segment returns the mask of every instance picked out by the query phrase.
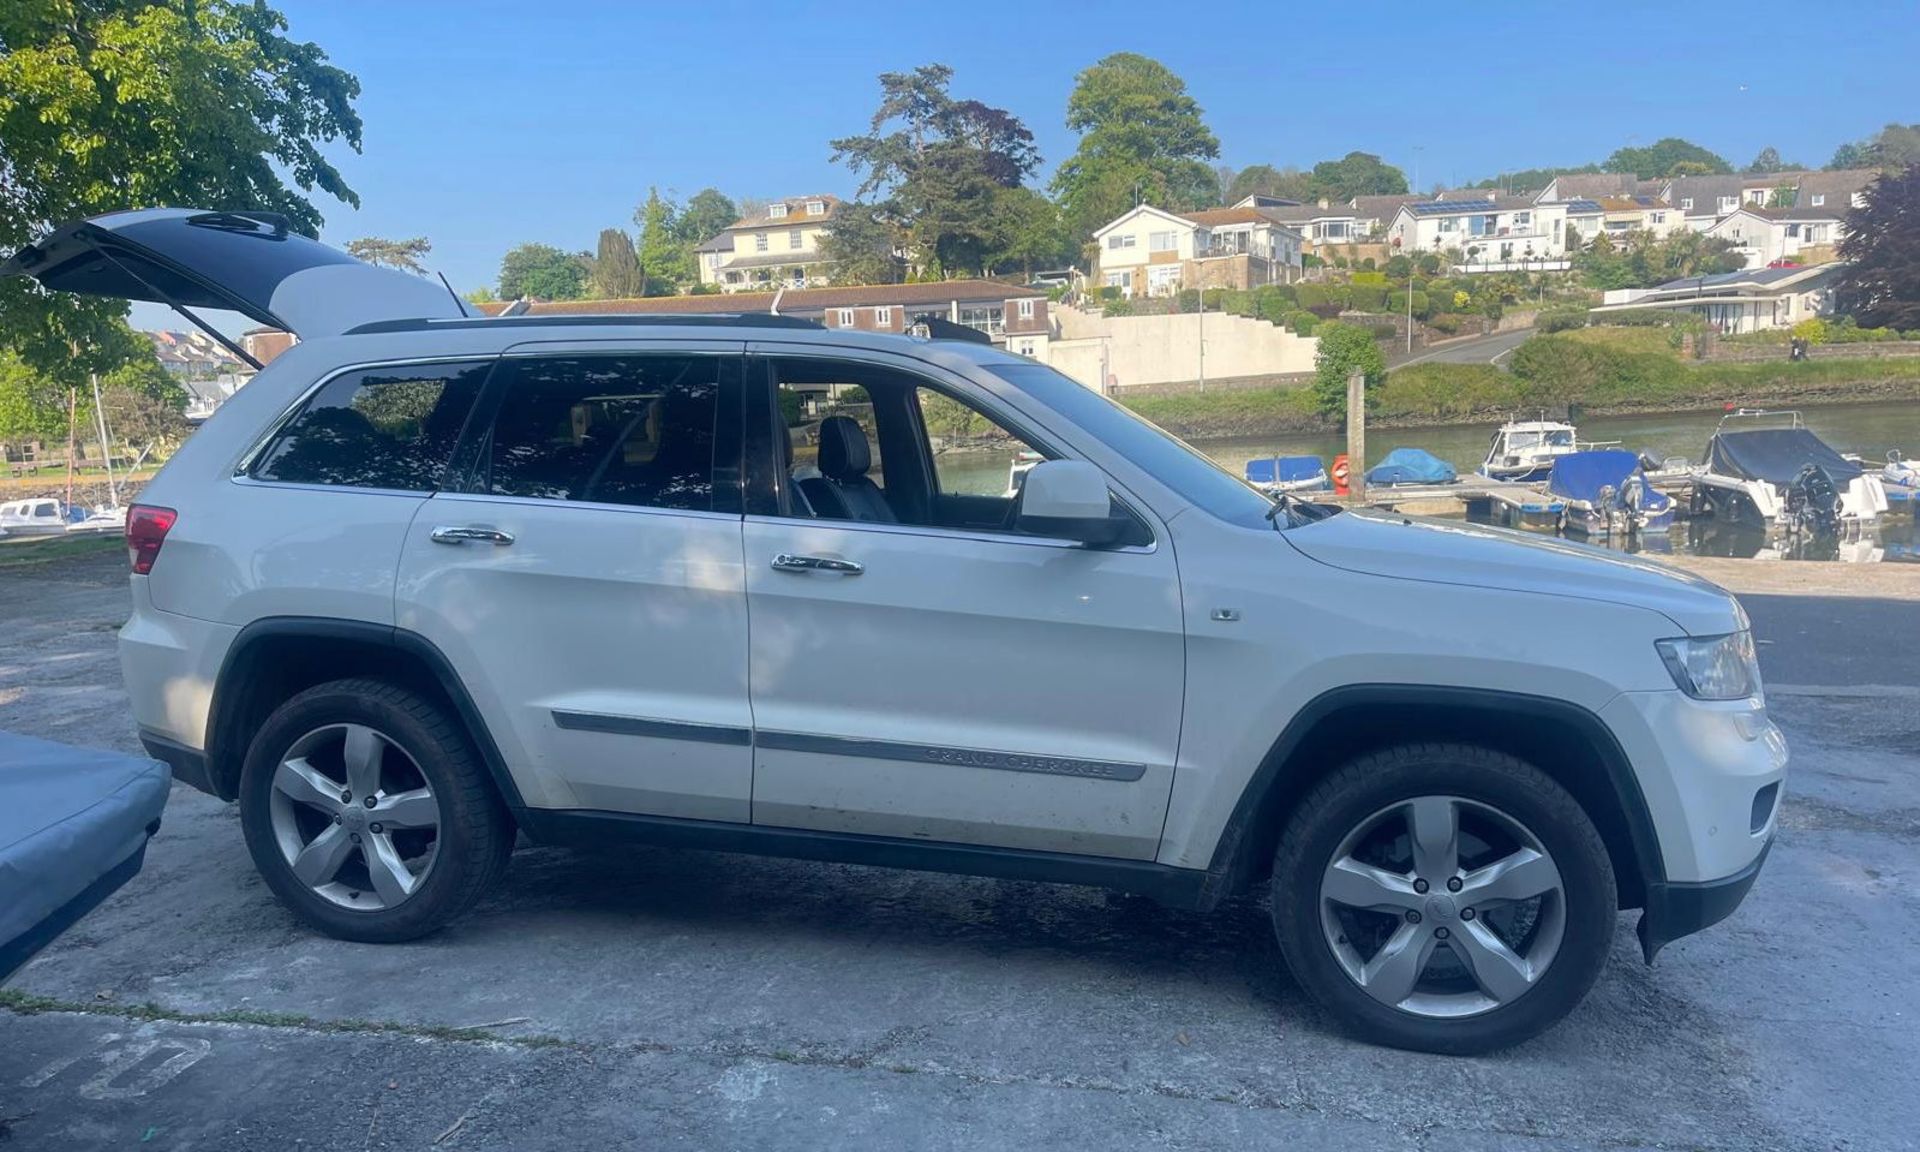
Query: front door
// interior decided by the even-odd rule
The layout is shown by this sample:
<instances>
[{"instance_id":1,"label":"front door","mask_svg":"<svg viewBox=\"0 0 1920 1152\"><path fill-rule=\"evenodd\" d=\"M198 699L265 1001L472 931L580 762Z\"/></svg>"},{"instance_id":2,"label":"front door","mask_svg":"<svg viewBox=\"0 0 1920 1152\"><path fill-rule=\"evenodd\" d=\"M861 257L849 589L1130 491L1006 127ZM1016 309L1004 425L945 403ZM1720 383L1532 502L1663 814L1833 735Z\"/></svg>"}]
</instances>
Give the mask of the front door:
<instances>
[{"instance_id":1,"label":"front door","mask_svg":"<svg viewBox=\"0 0 1920 1152\"><path fill-rule=\"evenodd\" d=\"M471 692L530 804L740 822L748 820L752 770L747 682L747 631L738 489L740 344L707 352L509 355L500 362L464 450L462 483L423 502L407 534L396 599L397 623L436 644Z\"/></svg>"},{"instance_id":2,"label":"front door","mask_svg":"<svg viewBox=\"0 0 1920 1152\"><path fill-rule=\"evenodd\" d=\"M1017 533L1011 522L1021 465L1059 454L1038 435L1022 431L963 380L903 369L884 356L840 356L768 356L749 363L746 579L751 627L751 689L756 731L753 820L756 824L1135 859L1156 855L1170 790L1182 707L1184 641L1174 558L1161 530L1142 517L1138 539L1104 551Z\"/></svg>"}]
</instances>

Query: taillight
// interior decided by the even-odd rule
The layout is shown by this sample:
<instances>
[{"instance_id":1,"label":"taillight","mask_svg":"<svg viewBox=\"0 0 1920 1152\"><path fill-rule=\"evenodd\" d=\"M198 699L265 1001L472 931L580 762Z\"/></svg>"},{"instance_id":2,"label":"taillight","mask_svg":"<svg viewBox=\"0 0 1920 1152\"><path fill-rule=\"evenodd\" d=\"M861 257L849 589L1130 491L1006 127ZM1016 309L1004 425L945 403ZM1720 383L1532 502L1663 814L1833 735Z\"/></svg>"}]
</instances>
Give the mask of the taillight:
<instances>
[{"instance_id":1,"label":"taillight","mask_svg":"<svg viewBox=\"0 0 1920 1152\"><path fill-rule=\"evenodd\" d=\"M129 508L126 521L125 538L133 574L149 575L166 537L177 520L177 512L169 508L136 504Z\"/></svg>"}]
</instances>

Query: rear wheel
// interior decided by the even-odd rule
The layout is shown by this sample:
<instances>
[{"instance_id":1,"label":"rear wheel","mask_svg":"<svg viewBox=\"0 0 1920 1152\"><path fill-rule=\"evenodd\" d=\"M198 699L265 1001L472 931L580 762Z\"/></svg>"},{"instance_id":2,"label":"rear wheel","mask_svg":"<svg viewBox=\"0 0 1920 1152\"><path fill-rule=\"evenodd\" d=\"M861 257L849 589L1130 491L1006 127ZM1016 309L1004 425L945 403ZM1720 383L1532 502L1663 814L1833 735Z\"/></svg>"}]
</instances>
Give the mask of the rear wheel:
<instances>
[{"instance_id":1,"label":"rear wheel","mask_svg":"<svg viewBox=\"0 0 1920 1152\"><path fill-rule=\"evenodd\" d=\"M1453 1055L1482 1052L1526 1040L1554 1024L1585 996L1607 958L1616 917L1617 895L1607 852L1589 818L1569 794L1537 768L1489 749L1458 745L1417 745L1375 752L1337 770L1308 794L1289 823L1276 856L1272 905L1277 936L1288 964L1305 989L1364 1040Z\"/></svg>"},{"instance_id":2,"label":"rear wheel","mask_svg":"<svg viewBox=\"0 0 1920 1152\"><path fill-rule=\"evenodd\" d=\"M374 942L406 940L434 931L466 910L500 876L512 844L512 824L461 726L441 707L412 691L381 680L355 679L322 684L292 697L274 712L256 735L244 766L239 797L245 837L258 869L281 900L311 925L340 938Z\"/></svg>"}]
</instances>

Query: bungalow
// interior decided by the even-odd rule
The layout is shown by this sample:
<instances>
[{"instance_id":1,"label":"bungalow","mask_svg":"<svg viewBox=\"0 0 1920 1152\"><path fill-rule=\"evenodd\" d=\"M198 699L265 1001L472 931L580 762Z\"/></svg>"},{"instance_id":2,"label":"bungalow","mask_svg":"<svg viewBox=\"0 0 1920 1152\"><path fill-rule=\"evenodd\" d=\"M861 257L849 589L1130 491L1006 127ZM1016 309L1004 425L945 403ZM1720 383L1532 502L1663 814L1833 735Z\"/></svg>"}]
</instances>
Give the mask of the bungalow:
<instances>
[{"instance_id":1,"label":"bungalow","mask_svg":"<svg viewBox=\"0 0 1920 1152\"><path fill-rule=\"evenodd\" d=\"M1244 289L1297 280L1301 272L1303 239L1298 232L1272 219L1271 210L1244 207L1177 213L1141 204L1093 233L1099 255L1093 283L1119 289L1127 297L1169 295L1185 287L1222 287Z\"/></svg>"},{"instance_id":2,"label":"bungalow","mask_svg":"<svg viewBox=\"0 0 1920 1152\"><path fill-rule=\"evenodd\" d=\"M1701 316L1712 331L1724 334L1738 334L1788 327L1802 320L1832 312L1832 281L1839 267L1836 263L1810 267L1766 268L1673 281L1651 289L1633 289L1607 292L1604 304L1593 310L1597 315L1643 309L1689 312Z\"/></svg>"},{"instance_id":3,"label":"bungalow","mask_svg":"<svg viewBox=\"0 0 1920 1152\"><path fill-rule=\"evenodd\" d=\"M828 271L822 243L841 201L827 194L773 201L756 214L739 220L697 248L699 281L727 292L771 290L779 287L802 288L827 284Z\"/></svg>"},{"instance_id":4,"label":"bungalow","mask_svg":"<svg viewBox=\"0 0 1920 1152\"><path fill-rule=\"evenodd\" d=\"M1744 257L1748 268L1762 268L1786 262L1805 263L1831 262L1835 257L1834 250L1845 235L1844 209L1831 207L1777 208L1747 205L1740 208L1708 229L1705 235L1733 242L1733 251Z\"/></svg>"}]
</instances>

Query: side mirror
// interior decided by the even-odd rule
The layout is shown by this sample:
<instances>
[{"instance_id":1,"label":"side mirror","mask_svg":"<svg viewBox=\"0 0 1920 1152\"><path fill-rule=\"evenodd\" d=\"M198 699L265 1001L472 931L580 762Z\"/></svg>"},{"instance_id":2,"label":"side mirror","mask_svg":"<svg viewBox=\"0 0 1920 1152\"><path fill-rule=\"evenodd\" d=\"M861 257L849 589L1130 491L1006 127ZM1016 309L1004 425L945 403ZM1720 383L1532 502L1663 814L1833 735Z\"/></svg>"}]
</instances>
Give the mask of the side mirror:
<instances>
[{"instance_id":1,"label":"side mirror","mask_svg":"<svg viewBox=\"0 0 1920 1152\"><path fill-rule=\"evenodd\" d=\"M1024 533L1076 541L1089 546L1108 546L1123 538L1129 524L1124 516L1115 515L1104 474L1090 463L1073 460L1051 460L1038 463L1027 472L1020 492L1017 528Z\"/></svg>"}]
</instances>

